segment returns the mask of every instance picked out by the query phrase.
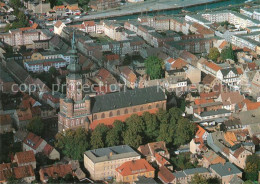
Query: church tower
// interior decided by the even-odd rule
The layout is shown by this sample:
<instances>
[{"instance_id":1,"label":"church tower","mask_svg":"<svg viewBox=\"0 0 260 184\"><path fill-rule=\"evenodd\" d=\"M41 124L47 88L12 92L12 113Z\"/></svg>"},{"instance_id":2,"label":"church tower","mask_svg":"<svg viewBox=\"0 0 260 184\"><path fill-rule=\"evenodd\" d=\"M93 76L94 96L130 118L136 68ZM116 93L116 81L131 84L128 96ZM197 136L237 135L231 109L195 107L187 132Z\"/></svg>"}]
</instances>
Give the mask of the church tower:
<instances>
[{"instance_id":1,"label":"church tower","mask_svg":"<svg viewBox=\"0 0 260 184\"><path fill-rule=\"evenodd\" d=\"M66 78L66 82L67 88L66 97L69 99L73 99L74 101L78 101L82 100L82 77L80 73L81 72L81 68L78 62L77 49L76 51L75 40L74 31L73 33L73 37L71 43L72 48L71 49L69 52L70 56L70 63L67 68L69 72L69 73Z\"/></svg>"}]
</instances>

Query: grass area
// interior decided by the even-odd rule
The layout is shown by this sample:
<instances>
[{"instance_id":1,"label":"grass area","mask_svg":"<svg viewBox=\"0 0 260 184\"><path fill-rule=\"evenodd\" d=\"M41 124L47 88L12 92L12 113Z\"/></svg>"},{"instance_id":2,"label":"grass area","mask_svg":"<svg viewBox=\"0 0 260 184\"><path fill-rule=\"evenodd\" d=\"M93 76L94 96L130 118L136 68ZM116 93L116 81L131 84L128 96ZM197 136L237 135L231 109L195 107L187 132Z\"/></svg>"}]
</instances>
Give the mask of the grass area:
<instances>
[{"instance_id":1,"label":"grass area","mask_svg":"<svg viewBox=\"0 0 260 184\"><path fill-rule=\"evenodd\" d=\"M91 34L90 35L91 39L92 39L99 43L110 42L114 41L113 40L109 38L110 37L103 35L105 34L97 34L93 33Z\"/></svg>"}]
</instances>

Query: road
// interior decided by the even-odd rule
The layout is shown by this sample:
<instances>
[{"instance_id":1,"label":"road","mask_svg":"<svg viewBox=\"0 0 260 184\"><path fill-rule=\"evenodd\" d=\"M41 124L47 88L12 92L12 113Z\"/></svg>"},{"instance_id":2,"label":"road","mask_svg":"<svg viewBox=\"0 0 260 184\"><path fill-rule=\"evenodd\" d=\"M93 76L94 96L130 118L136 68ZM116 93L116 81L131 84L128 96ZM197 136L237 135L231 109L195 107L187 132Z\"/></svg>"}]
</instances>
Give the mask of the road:
<instances>
[{"instance_id":1,"label":"road","mask_svg":"<svg viewBox=\"0 0 260 184\"><path fill-rule=\"evenodd\" d=\"M143 12L156 11L171 9L183 8L186 7L199 4L210 3L219 0L149 0L139 3L133 3L129 4L116 8L107 10L100 12L96 12L90 13L90 15L85 16L77 20L78 21L90 20L97 19L101 19L109 17L113 17L127 15L135 14Z\"/></svg>"}]
</instances>

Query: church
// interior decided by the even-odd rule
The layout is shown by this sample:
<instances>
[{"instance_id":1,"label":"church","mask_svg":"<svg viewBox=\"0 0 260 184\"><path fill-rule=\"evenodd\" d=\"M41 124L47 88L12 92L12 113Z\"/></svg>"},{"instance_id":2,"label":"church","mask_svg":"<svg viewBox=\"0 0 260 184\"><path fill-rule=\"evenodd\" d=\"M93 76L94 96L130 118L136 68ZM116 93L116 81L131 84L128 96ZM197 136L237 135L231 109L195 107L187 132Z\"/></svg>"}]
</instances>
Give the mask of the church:
<instances>
[{"instance_id":1,"label":"church","mask_svg":"<svg viewBox=\"0 0 260 184\"><path fill-rule=\"evenodd\" d=\"M58 115L58 131L60 132L69 129L76 129L83 126L86 129L94 129L98 124L102 123L108 126L112 126L115 120L119 120L123 121L134 113L140 115L147 111L151 113L156 113L161 108L166 110L166 96L162 89L158 87L152 87L129 90L125 90L120 92L110 93L104 95L94 96L90 97L88 94L84 94L84 90L82 89L83 79L82 75L80 74L81 68L78 62L78 58L75 43L74 34L71 42L72 48L70 51L71 61L67 68L69 72L66 78L66 83L67 87L66 94L60 97L60 111Z\"/></svg>"}]
</instances>

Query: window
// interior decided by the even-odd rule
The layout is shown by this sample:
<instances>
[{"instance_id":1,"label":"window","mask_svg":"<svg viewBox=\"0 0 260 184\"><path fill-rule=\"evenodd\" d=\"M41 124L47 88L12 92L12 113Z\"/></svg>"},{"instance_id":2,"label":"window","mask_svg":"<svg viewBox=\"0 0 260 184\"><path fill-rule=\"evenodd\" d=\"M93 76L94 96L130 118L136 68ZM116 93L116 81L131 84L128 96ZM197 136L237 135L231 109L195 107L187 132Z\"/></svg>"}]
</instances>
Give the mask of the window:
<instances>
[{"instance_id":1,"label":"window","mask_svg":"<svg viewBox=\"0 0 260 184\"><path fill-rule=\"evenodd\" d=\"M128 109L125 109L125 114L128 114Z\"/></svg>"},{"instance_id":2,"label":"window","mask_svg":"<svg viewBox=\"0 0 260 184\"><path fill-rule=\"evenodd\" d=\"M136 112L136 108L133 108L133 112Z\"/></svg>"},{"instance_id":3,"label":"window","mask_svg":"<svg viewBox=\"0 0 260 184\"><path fill-rule=\"evenodd\" d=\"M96 114L93 116L93 120L96 120L97 119L97 115Z\"/></svg>"},{"instance_id":4,"label":"window","mask_svg":"<svg viewBox=\"0 0 260 184\"><path fill-rule=\"evenodd\" d=\"M105 118L105 114L103 113L102 112L101 118Z\"/></svg>"},{"instance_id":5,"label":"window","mask_svg":"<svg viewBox=\"0 0 260 184\"><path fill-rule=\"evenodd\" d=\"M111 111L109 114L109 117L112 117L113 115L113 113Z\"/></svg>"},{"instance_id":6,"label":"window","mask_svg":"<svg viewBox=\"0 0 260 184\"><path fill-rule=\"evenodd\" d=\"M157 108L159 108L159 104L157 102L156 107Z\"/></svg>"},{"instance_id":7,"label":"window","mask_svg":"<svg viewBox=\"0 0 260 184\"><path fill-rule=\"evenodd\" d=\"M118 110L117 113L117 115L120 115L120 110Z\"/></svg>"},{"instance_id":8,"label":"window","mask_svg":"<svg viewBox=\"0 0 260 184\"><path fill-rule=\"evenodd\" d=\"M151 109L151 105L150 106L149 104L148 109Z\"/></svg>"}]
</instances>

